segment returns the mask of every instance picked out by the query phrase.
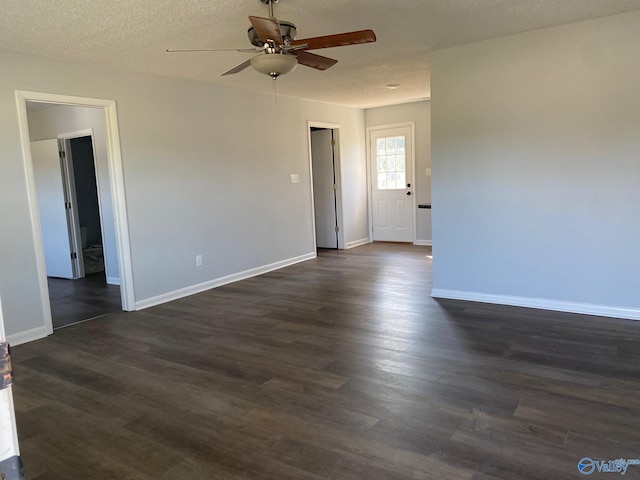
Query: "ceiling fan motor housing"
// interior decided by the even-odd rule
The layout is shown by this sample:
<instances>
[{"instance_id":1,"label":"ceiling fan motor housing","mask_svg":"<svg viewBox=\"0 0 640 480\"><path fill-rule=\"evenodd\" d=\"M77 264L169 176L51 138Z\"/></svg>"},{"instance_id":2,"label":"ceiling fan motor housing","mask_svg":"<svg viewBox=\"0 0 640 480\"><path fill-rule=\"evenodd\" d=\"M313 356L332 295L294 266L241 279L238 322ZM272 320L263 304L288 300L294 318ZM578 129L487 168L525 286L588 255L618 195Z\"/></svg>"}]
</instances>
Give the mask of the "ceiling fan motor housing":
<instances>
[{"instance_id":1,"label":"ceiling fan motor housing","mask_svg":"<svg viewBox=\"0 0 640 480\"><path fill-rule=\"evenodd\" d=\"M291 41L295 39L297 33L297 29L295 25L291 22L287 21L278 21L280 28L282 36L282 41L284 45L288 45ZM247 33L250 42L255 46L262 48L264 44L260 39L257 34L253 26L248 29Z\"/></svg>"}]
</instances>

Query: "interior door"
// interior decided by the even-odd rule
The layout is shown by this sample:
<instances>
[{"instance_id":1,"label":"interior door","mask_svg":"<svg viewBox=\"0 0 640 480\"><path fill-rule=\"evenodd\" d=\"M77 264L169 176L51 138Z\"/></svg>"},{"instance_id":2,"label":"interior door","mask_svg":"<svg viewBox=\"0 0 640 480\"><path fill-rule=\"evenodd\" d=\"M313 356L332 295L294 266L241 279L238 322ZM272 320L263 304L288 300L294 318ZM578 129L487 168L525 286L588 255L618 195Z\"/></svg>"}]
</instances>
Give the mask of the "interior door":
<instances>
[{"instance_id":1,"label":"interior door","mask_svg":"<svg viewBox=\"0 0 640 480\"><path fill-rule=\"evenodd\" d=\"M75 278L70 237L70 229L67 209L70 205L67 199L59 150L57 139L31 142L31 149L38 204L45 258L47 276L71 279Z\"/></svg>"},{"instance_id":2,"label":"interior door","mask_svg":"<svg viewBox=\"0 0 640 480\"><path fill-rule=\"evenodd\" d=\"M414 242L414 202L413 173L412 128L407 126L387 129L372 130L370 134L370 149L372 197L373 241Z\"/></svg>"},{"instance_id":3,"label":"interior door","mask_svg":"<svg viewBox=\"0 0 640 480\"><path fill-rule=\"evenodd\" d=\"M311 144L313 177L314 209L316 232L316 245L320 248L338 248L337 227L336 192L334 186L336 184L332 132L329 128L311 131Z\"/></svg>"}]
</instances>

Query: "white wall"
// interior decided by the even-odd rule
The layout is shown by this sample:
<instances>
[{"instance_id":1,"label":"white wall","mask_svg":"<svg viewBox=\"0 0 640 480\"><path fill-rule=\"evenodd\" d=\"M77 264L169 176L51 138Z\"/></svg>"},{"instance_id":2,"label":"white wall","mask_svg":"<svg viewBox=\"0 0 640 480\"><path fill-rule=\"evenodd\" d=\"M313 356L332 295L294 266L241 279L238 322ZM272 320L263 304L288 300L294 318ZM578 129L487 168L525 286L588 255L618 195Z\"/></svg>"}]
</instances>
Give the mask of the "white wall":
<instances>
[{"instance_id":1,"label":"white wall","mask_svg":"<svg viewBox=\"0 0 640 480\"><path fill-rule=\"evenodd\" d=\"M435 52L432 56L433 172L434 295L455 297L640 318L640 55L640 12L636 12L535 31Z\"/></svg>"},{"instance_id":2,"label":"white wall","mask_svg":"<svg viewBox=\"0 0 640 480\"><path fill-rule=\"evenodd\" d=\"M2 171L0 178L0 292L4 300L6 330L9 335L43 327L44 318L39 301L39 288L29 212L25 173L22 158L14 93L16 89L116 100L117 104L132 254L134 291L138 303L233 274L313 253L312 221L307 122L313 120L340 124L344 188L345 241L367 235L366 178L364 111L279 96L276 104L273 96L160 77L102 69L94 66L60 62L0 51L0 132L0 159ZM195 268L195 255L203 254L204 266ZM300 174L300 184L290 184L290 173ZM279 91L286 91L286 77L281 78Z\"/></svg>"},{"instance_id":3,"label":"white wall","mask_svg":"<svg viewBox=\"0 0 640 480\"><path fill-rule=\"evenodd\" d=\"M55 106L28 112L29 126L29 132L31 141L56 138L60 135L93 128L96 171L99 192L105 265L109 283L119 283L118 263L112 199L106 146L107 142L104 110L95 108L72 106Z\"/></svg>"},{"instance_id":4,"label":"white wall","mask_svg":"<svg viewBox=\"0 0 640 480\"><path fill-rule=\"evenodd\" d=\"M431 226L431 210L417 208L417 204L431 204L431 178L426 175L426 169L431 167L431 106L429 101L416 102L370 109L365 110L365 127L371 127L408 122L415 122L415 128L416 184L414 200L416 204L416 243L430 244L432 239Z\"/></svg>"}]
</instances>

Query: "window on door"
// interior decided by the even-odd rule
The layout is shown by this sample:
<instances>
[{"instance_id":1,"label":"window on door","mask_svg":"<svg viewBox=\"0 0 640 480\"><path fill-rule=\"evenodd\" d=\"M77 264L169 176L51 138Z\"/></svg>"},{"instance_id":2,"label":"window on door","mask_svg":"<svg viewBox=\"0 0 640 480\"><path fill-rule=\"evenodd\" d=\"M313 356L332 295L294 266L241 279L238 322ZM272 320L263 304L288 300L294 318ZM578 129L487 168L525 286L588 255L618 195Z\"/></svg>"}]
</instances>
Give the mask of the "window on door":
<instances>
[{"instance_id":1,"label":"window on door","mask_svg":"<svg viewBox=\"0 0 640 480\"><path fill-rule=\"evenodd\" d=\"M400 190L406 188L406 141L405 136L392 136L388 137L380 137L376 139L377 177L377 190Z\"/></svg>"}]
</instances>

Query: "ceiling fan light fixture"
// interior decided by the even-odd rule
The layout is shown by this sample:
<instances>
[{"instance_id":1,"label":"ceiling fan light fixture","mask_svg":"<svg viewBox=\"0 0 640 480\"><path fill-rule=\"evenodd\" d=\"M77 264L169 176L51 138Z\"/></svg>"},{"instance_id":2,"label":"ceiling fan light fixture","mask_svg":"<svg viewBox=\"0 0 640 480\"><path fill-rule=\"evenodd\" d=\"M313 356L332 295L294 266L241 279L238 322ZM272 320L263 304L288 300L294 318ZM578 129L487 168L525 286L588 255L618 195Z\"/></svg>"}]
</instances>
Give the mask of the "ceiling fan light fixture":
<instances>
[{"instance_id":1,"label":"ceiling fan light fixture","mask_svg":"<svg viewBox=\"0 0 640 480\"><path fill-rule=\"evenodd\" d=\"M275 79L281 75L288 73L294 70L297 64L297 59L291 55L276 53L265 53L253 57L250 61L252 67L258 72L269 76Z\"/></svg>"}]
</instances>

